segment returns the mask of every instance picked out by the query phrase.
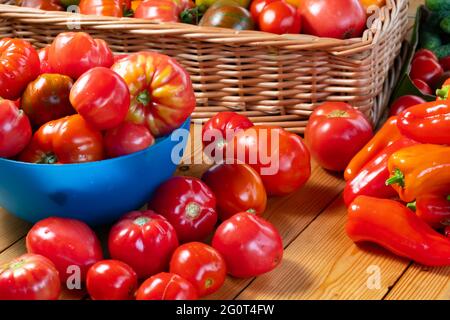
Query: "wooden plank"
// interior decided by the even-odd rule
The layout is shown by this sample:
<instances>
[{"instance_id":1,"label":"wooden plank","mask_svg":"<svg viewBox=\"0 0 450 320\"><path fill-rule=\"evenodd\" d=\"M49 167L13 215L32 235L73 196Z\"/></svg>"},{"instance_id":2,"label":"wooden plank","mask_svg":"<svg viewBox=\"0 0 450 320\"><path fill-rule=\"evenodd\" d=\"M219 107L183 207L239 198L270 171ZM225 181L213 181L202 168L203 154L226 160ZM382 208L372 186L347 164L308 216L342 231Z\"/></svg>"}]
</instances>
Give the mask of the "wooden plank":
<instances>
[{"instance_id":1,"label":"wooden plank","mask_svg":"<svg viewBox=\"0 0 450 320\"><path fill-rule=\"evenodd\" d=\"M4 209L0 208L0 253L7 248L12 244L17 241L25 235L31 226L31 225L23 220L16 217L6 212Z\"/></svg>"},{"instance_id":2,"label":"wooden plank","mask_svg":"<svg viewBox=\"0 0 450 320\"><path fill-rule=\"evenodd\" d=\"M369 245L358 247L345 234L346 208L340 196L333 204L308 226L286 249L282 264L279 268L268 274L259 277L239 295L238 299L382 299L389 289L396 281L408 265L408 261L397 257L380 248ZM375 277L379 274L379 288Z\"/></svg>"}]
</instances>

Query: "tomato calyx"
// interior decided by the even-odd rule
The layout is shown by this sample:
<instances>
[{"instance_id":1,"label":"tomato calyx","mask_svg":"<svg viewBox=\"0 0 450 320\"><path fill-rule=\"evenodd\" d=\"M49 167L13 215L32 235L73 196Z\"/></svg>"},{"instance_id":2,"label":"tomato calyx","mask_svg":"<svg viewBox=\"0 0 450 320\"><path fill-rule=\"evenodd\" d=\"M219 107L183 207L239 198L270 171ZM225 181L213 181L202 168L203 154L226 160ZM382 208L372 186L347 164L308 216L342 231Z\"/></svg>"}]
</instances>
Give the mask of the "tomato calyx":
<instances>
[{"instance_id":1,"label":"tomato calyx","mask_svg":"<svg viewBox=\"0 0 450 320\"><path fill-rule=\"evenodd\" d=\"M252 208L249 209L245 211L253 215L256 215L256 210Z\"/></svg>"},{"instance_id":2,"label":"tomato calyx","mask_svg":"<svg viewBox=\"0 0 450 320\"><path fill-rule=\"evenodd\" d=\"M197 25L203 16L206 11L206 6L202 4L202 5L191 8L186 9L181 12L180 17L181 22L189 24L193 24Z\"/></svg>"},{"instance_id":3,"label":"tomato calyx","mask_svg":"<svg viewBox=\"0 0 450 320\"><path fill-rule=\"evenodd\" d=\"M15 270L21 268L26 263L24 259L20 259L22 260L11 262L13 263L8 264L8 269L13 270Z\"/></svg>"},{"instance_id":4,"label":"tomato calyx","mask_svg":"<svg viewBox=\"0 0 450 320\"><path fill-rule=\"evenodd\" d=\"M145 106L149 105L151 101L151 97L149 92L146 90L144 90L137 95L136 100L140 103Z\"/></svg>"},{"instance_id":5,"label":"tomato calyx","mask_svg":"<svg viewBox=\"0 0 450 320\"><path fill-rule=\"evenodd\" d=\"M436 96L437 96L439 100L448 100L449 96L450 86L444 86L443 88L436 90Z\"/></svg>"},{"instance_id":6,"label":"tomato calyx","mask_svg":"<svg viewBox=\"0 0 450 320\"><path fill-rule=\"evenodd\" d=\"M207 289L211 287L214 283L214 280L210 278L209 278L205 280L205 288L207 288Z\"/></svg>"},{"instance_id":7,"label":"tomato calyx","mask_svg":"<svg viewBox=\"0 0 450 320\"><path fill-rule=\"evenodd\" d=\"M150 221L151 221L151 218L143 216L139 217L138 217L133 220L133 223L139 226L143 226L144 225Z\"/></svg>"},{"instance_id":8,"label":"tomato calyx","mask_svg":"<svg viewBox=\"0 0 450 320\"><path fill-rule=\"evenodd\" d=\"M57 157L54 153L50 152L48 153L44 153L37 163L38 164L54 164L58 162L58 158Z\"/></svg>"},{"instance_id":9,"label":"tomato calyx","mask_svg":"<svg viewBox=\"0 0 450 320\"><path fill-rule=\"evenodd\" d=\"M329 118L349 118L350 116L350 115L347 111L341 110L334 110L327 114L328 119Z\"/></svg>"},{"instance_id":10,"label":"tomato calyx","mask_svg":"<svg viewBox=\"0 0 450 320\"><path fill-rule=\"evenodd\" d=\"M185 216L190 219L193 220L199 217L201 209L199 204L195 202L191 202L187 204L185 208Z\"/></svg>"}]
</instances>

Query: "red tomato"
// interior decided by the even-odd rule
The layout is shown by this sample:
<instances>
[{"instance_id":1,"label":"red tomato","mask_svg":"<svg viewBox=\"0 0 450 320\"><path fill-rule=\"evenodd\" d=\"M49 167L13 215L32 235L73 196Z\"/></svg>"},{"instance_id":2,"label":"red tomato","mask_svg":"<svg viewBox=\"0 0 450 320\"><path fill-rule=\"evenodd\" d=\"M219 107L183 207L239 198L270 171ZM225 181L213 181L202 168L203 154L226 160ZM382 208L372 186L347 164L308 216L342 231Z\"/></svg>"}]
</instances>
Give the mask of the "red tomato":
<instances>
[{"instance_id":1,"label":"red tomato","mask_svg":"<svg viewBox=\"0 0 450 320\"><path fill-rule=\"evenodd\" d=\"M421 56L414 59L411 65L410 77L413 79L418 79L423 81L427 83L432 88L440 79L444 71L437 60L425 56Z\"/></svg>"},{"instance_id":2,"label":"red tomato","mask_svg":"<svg viewBox=\"0 0 450 320\"><path fill-rule=\"evenodd\" d=\"M129 56L128 54L117 54L119 55L115 55L114 58L114 63L121 60L121 59L125 58Z\"/></svg>"},{"instance_id":3,"label":"red tomato","mask_svg":"<svg viewBox=\"0 0 450 320\"><path fill-rule=\"evenodd\" d=\"M0 157L12 157L18 154L26 147L30 140L32 135L32 129L29 120L23 111L18 109L13 101L7 100L0 100Z\"/></svg>"},{"instance_id":4,"label":"red tomato","mask_svg":"<svg viewBox=\"0 0 450 320\"><path fill-rule=\"evenodd\" d=\"M311 173L310 156L309 152L300 136L291 133L279 127L263 126L254 126L236 135L233 140L234 156L239 162L248 164L259 173L263 182L265 188L268 195L279 196L291 193L303 186L309 178Z\"/></svg>"},{"instance_id":5,"label":"red tomato","mask_svg":"<svg viewBox=\"0 0 450 320\"><path fill-rule=\"evenodd\" d=\"M176 2L172 0L146 0L141 3L136 10L134 16L136 18L146 19L151 20L155 22L179 22L180 9Z\"/></svg>"},{"instance_id":6,"label":"red tomato","mask_svg":"<svg viewBox=\"0 0 450 320\"><path fill-rule=\"evenodd\" d=\"M105 41L101 39L93 39L89 34L82 32L68 32L66 33L60 33L54 40L49 49L48 58L50 66L54 72L66 75L75 80L87 71L95 67L111 67L114 61L112 52Z\"/></svg>"},{"instance_id":7,"label":"red tomato","mask_svg":"<svg viewBox=\"0 0 450 320\"><path fill-rule=\"evenodd\" d=\"M283 246L281 236L272 224L262 218L247 212L243 212L235 215L221 224L217 229L212 240L212 245L225 259L228 272L232 276L240 278L254 277L270 271L277 267L282 260L283 252Z\"/></svg>"},{"instance_id":8,"label":"red tomato","mask_svg":"<svg viewBox=\"0 0 450 320\"><path fill-rule=\"evenodd\" d=\"M362 5L359 0L336 0L332 1L316 0L301 0L299 7L302 18L303 32L309 34L321 37L344 39L352 38L361 36L366 28L366 13Z\"/></svg>"},{"instance_id":9,"label":"red tomato","mask_svg":"<svg viewBox=\"0 0 450 320\"><path fill-rule=\"evenodd\" d=\"M198 299L198 295L194 286L190 282L175 274L167 273L163 272L155 275L146 280L139 288L136 295L136 300L194 300Z\"/></svg>"},{"instance_id":10,"label":"red tomato","mask_svg":"<svg viewBox=\"0 0 450 320\"><path fill-rule=\"evenodd\" d=\"M104 140L106 152L109 157L117 157L137 152L145 149L154 144L155 140L147 127L128 122L124 122L116 128L109 130L105 133Z\"/></svg>"},{"instance_id":11,"label":"red tomato","mask_svg":"<svg viewBox=\"0 0 450 320\"><path fill-rule=\"evenodd\" d=\"M329 170L338 171L343 171L353 157L373 136L372 126L361 112L346 103L340 102L327 102L316 108L310 117L305 132L305 139L313 158L324 168Z\"/></svg>"},{"instance_id":12,"label":"red tomato","mask_svg":"<svg viewBox=\"0 0 450 320\"><path fill-rule=\"evenodd\" d=\"M18 3L23 7L28 7L42 10L53 11L63 11L64 9L60 4L58 0L22 0Z\"/></svg>"},{"instance_id":13,"label":"red tomato","mask_svg":"<svg viewBox=\"0 0 450 320\"><path fill-rule=\"evenodd\" d=\"M273 2L280 1L278 0L254 0L253 2L252 0L250 7L250 11L252 19L255 23L258 23L259 19L259 17L263 9L269 4Z\"/></svg>"},{"instance_id":14,"label":"red tomato","mask_svg":"<svg viewBox=\"0 0 450 320\"><path fill-rule=\"evenodd\" d=\"M48 259L41 255L33 254L24 254L6 264L0 266L0 300L57 300L60 293L60 281L58 272L53 263Z\"/></svg>"},{"instance_id":15,"label":"red tomato","mask_svg":"<svg viewBox=\"0 0 450 320\"><path fill-rule=\"evenodd\" d=\"M114 128L123 122L128 112L130 101L130 95L127 84L119 75L107 68L101 67L96 67L83 74L74 84L70 92L70 101L79 114L91 125L98 130L104 130Z\"/></svg>"},{"instance_id":16,"label":"red tomato","mask_svg":"<svg viewBox=\"0 0 450 320\"><path fill-rule=\"evenodd\" d=\"M406 95L398 98L393 102L390 108L389 116L394 116L398 115L406 109L410 107L418 104L425 103L426 101L420 97L412 95Z\"/></svg>"},{"instance_id":17,"label":"red tomato","mask_svg":"<svg viewBox=\"0 0 450 320\"><path fill-rule=\"evenodd\" d=\"M413 79L412 81L413 83L423 94L432 95L434 94L432 89L431 88L427 83L422 80L418 79Z\"/></svg>"},{"instance_id":18,"label":"red tomato","mask_svg":"<svg viewBox=\"0 0 450 320\"><path fill-rule=\"evenodd\" d=\"M131 300L134 298L134 294L138 286L138 282L137 275L131 267L125 263L117 260L103 260L96 263L88 270L86 282L87 291L93 300Z\"/></svg>"},{"instance_id":19,"label":"red tomato","mask_svg":"<svg viewBox=\"0 0 450 320\"><path fill-rule=\"evenodd\" d=\"M414 54L413 59L414 60L417 58L422 57L426 57L432 59L436 61L438 61L438 59L436 55L430 50L426 49L420 49Z\"/></svg>"},{"instance_id":20,"label":"red tomato","mask_svg":"<svg viewBox=\"0 0 450 320\"><path fill-rule=\"evenodd\" d=\"M168 267L171 255L178 246L178 242L175 230L169 222L162 216L150 210L141 212L135 211L127 214L111 228L108 243L109 251L113 259L120 260L126 263L132 267L140 278L144 278L155 274L164 270Z\"/></svg>"},{"instance_id":21,"label":"red tomato","mask_svg":"<svg viewBox=\"0 0 450 320\"><path fill-rule=\"evenodd\" d=\"M22 94L29 82L33 80L39 75L40 69L40 64L39 57L35 49L26 41L19 39L4 38L0 40L0 97L6 99L15 100L21 97Z\"/></svg>"},{"instance_id":22,"label":"red tomato","mask_svg":"<svg viewBox=\"0 0 450 320\"><path fill-rule=\"evenodd\" d=\"M103 259L102 249L99 240L93 231L84 222L72 219L55 217L51 217L40 221L31 228L26 237L26 246L29 253L41 254L51 260L55 265L58 271L61 281L66 281L68 277L72 275L69 268L71 266L76 266L80 268L80 272L81 280L84 281L88 270L93 264Z\"/></svg>"},{"instance_id":23,"label":"red tomato","mask_svg":"<svg viewBox=\"0 0 450 320\"><path fill-rule=\"evenodd\" d=\"M224 159L223 151L227 140L231 140L237 131L246 129L253 126L253 124L246 116L233 112L219 112L205 123L202 129L202 140L204 148L204 152L212 158L218 155L222 156L220 160ZM217 150L221 153L216 153Z\"/></svg>"},{"instance_id":24,"label":"red tomato","mask_svg":"<svg viewBox=\"0 0 450 320\"><path fill-rule=\"evenodd\" d=\"M445 71L449 71L450 69L450 56L446 56L448 57L444 57L439 60L440 65L441 65L444 70Z\"/></svg>"},{"instance_id":25,"label":"red tomato","mask_svg":"<svg viewBox=\"0 0 450 320\"><path fill-rule=\"evenodd\" d=\"M278 34L296 34L300 33L301 27L301 16L299 11L293 6L283 1L277 1L266 5L259 15L258 24L261 31L273 33Z\"/></svg>"},{"instance_id":26,"label":"red tomato","mask_svg":"<svg viewBox=\"0 0 450 320\"><path fill-rule=\"evenodd\" d=\"M103 140L101 132L93 129L80 115L76 114L71 116L51 121L42 126L34 135L30 143L20 155L20 161L43 164L68 163L76 163L98 161L104 159Z\"/></svg>"},{"instance_id":27,"label":"red tomato","mask_svg":"<svg viewBox=\"0 0 450 320\"><path fill-rule=\"evenodd\" d=\"M137 124L145 124L150 130L153 136L158 137L168 134L181 125L189 116L195 108L196 102L192 84L188 73L173 59L165 55L153 52L140 52L129 56L120 60L113 65L112 70L118 73L125 81L128 85L131 96L131 103L127 119Z\"/></svg>"},{"instance_id":28,"label":"red tomato","mask_svg":"<svg viewBox=\"0 0 450 320\"><path fill-rule=\"evenodd\" d=\"M123 0L81 0L79 4L80 12L82 14L91 15L104 16L123 17L124 10L126 10L126 5Z\"/></svg>"},{"instance_id":29,"label":"red tomato","mask_svg":"<svg viewBox=\"0 0 450 320\"><path fill-rule=\"evenodd\" d=\"M218 291L225 281L226 275L226 268L225 261L221 255L213 248L203 243L197 242L192 242L180 246L173 254L170 264L170 273L176 274L189 281L196 289L200 298Z\"/></svg>"},{"instance_id":30,"label":"red tomato","mask_svg":"<svg viewBox=\"0 0 450 320\"><path fill-rule=\"evenodd\" d=\"M154 193L149 203L149 207L167 218L169 222L173 225L177 233L178 238L181 242L198 241L203 240L212 232L217 221L216 202L216 198L208 186L199 179L191 177L174 177L161 184Z\"/></svg>"},{"instance_id":31,"label":"red tomato","mask_svg":"<svg viewBox=\"0 0 450 320\"><path fill-rule=\"evenodd\" d=\"M40 74L49 73L53 73L48 60L48 54L50 45L45 47L38 50L38 54L40 62Z\"/></svg>"},{"instance_id":32,"label":"red tomato","mask_svg":"<svg viewBox=\"0 0 450 320\"><path fill-rule=\"evenodd\" d=\"M217 199L217 207L220 219L225 220L229 218L233 215L240 212L247 211L259 215L263 213L266 207L267 197L262 180L258 173L248 165L244 164L219 164L212 167L202 175L202 179L211 189Z\"/></svg>"},{"instance_id":33,"label":"red tomato","mask_svg":"<svg viewBox=\"0 0 450 320\"><path fill-rule=\"evenodd\" d=\"M444 235L448 238L450 238L450 226L446 226L444 230Z\"/></svg>"}]
</instances>

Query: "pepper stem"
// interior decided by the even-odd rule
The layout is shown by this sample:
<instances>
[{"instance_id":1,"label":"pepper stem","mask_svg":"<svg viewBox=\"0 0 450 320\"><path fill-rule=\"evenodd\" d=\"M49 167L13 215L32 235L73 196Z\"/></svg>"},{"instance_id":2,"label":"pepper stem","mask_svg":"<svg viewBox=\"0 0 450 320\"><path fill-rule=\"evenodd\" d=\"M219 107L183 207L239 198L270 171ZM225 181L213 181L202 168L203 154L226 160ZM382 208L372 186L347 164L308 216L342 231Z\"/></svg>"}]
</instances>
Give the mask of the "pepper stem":
<instances>
[{"instance_id":1,"label":"pepper stem","mask_svg":"<svg viewBox=\"0 0 450 320\"><path fill-rule=\"evenodd\" d=\"M450 85L449 85L436 90L436 95L439 100L448 100L449 95Z\"/></svg>"},{"instance_id":2,"label":"pepper stem","mask_svg":"<svg viewBox=\"0 0 450 320\"><path fill-rule=\"evenodd\" d=\"M449 201L450 201L450 195L448 195L446 199Z\"/></svg>"},{"instance_id":3,"label":"pepper stem","mask_svg":"<svg viewBox=\"0 0 450 320\"><path fill-rule=\"evenodd\" d=\"M388 179L387 179L385 184L388 186L389 185L397 184L403 188L405 186L405 182L404 179L405 179L404 175L401 171L400 169L395 169L394 174L393 176Z\"/></svg>"},{"instance_id":4,"label":"pepper stem","mask_svg":"<svg viewBox=\"0 0 450 320\"><path fill-rule=\"evenodd\" d=\"M412 211L416 211L417 207L416 209L416 201L409 203L405 206L408 208L412 210Z\"/></svg>"}]
</instances>

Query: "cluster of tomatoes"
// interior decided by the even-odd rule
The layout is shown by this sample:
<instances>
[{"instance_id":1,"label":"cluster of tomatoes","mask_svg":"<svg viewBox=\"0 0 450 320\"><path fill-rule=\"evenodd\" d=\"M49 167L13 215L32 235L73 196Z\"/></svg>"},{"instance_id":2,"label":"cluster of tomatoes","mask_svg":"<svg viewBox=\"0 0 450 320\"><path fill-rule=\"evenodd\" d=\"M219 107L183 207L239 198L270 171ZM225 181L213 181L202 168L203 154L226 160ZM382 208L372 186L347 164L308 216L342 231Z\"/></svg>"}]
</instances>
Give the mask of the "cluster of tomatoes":
<instances>
[{"instance_id":1,"label":"cluster of tomatoes","mask_svg":"<svg viewBox=\"0 0 450 320\"><path fill-rule=\"evenodd\" d=\"M114 57L105 41L93 38L86 33L60 33L50 45L37 51L28 42L21 39L3 38L0 42L0 151L0 157L14 158L24 162L54 164L76 163L94 161L125 155L147 148L155 142L155 138L168 134L178 127L188 118L195 106L195 97L189 75L173 58L153 52L142 52Z\"/></svg>"}]
</instances>

